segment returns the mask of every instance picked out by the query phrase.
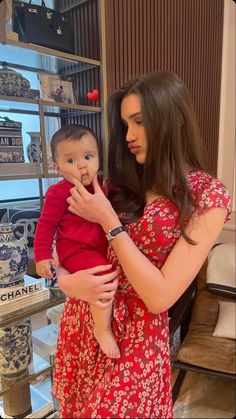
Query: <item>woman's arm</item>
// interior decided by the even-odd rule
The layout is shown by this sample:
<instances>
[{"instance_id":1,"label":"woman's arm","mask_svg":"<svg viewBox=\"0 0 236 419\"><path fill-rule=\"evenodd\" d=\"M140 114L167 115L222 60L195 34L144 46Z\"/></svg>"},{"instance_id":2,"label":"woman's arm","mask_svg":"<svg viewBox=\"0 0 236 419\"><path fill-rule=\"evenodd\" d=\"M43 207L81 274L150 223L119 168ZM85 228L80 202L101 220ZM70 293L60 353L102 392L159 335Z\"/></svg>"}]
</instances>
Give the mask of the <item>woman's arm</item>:
<instances>
[{"instance_id":1,"label":"woman's arm","mask_svg":"<svg viewBox=\"0 0 236 419\"><path fill-rule=\"evenodd\" d=\"M195 277L208 254L212 246L215 242L223 226L226 214L226 208L214 208L206 211L201 215L192 218L186 230L190 238L194 240L198 244L194 245L188 244L183 237L179 239L167 259L161 270L155 267L139 250L126 232L119 233L111 242L114 249L124 271L129 281L140 296L150 311L154 313L162 312L172 306L182 294ZM70 205L69 209L74 213L94 222L100 223L105 232L120 225L119 219L109 202L102 193L95 179L94 184L95 194L90 194L79 184L71 190L72 196L68 200Z\"/></svg>"},{"instance_id":2,"label":"woman's arm","mask_svg":"<svg viewBox=\"0 0 236 419\"><path fill-rule=\"evenodd\" d=\"M161 270L157 269L137 248L127 233L119 233L112 242L112 245L124 270L129 281L146 304L150 311L157 313L161 312L171 307L183 293L192 281L200 269L209 252L216 240L223 226L226 214L226 210L222 208L216 208L208 210L202 215L191 220L186 231L189 235L197 244L195 245L188 244L183 237L178 240L165 262Z\"/></svg>"},{"instance_id":3,"label":"woman's arm","mask_svg":"<svg viewBox=\"0 0 236 419\"><path fill-rule=\"evenodd\" d=\"M104 308L110 305L116 291L118 284L117 276L119 272L117 271L107 274L99 275L99 273L103 273L113 267L110 265L99 266L92 268L88 269L79 271L73 274L69 274L61 265L58 265L57 270L57 277L60 288L64 291L66 295L70 295L72 297L76 297L88 302L93 303L98 307ZM99 300L107 300L107 302L102 302Z\"/></svg>"}]
</instances>

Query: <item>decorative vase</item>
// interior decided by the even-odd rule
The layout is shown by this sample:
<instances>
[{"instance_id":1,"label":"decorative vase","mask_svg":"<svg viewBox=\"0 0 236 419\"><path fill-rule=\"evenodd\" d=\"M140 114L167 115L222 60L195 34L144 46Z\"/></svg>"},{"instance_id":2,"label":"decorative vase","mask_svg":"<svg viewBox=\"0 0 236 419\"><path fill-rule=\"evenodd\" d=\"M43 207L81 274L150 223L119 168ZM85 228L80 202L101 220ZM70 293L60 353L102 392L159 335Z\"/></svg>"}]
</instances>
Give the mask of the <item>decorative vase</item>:
<instances>
[{"instance_id":1,"label":"decorative vase","mask_svg":"<svg viewBox=\"0 0 236 419\"><path fill-rule=\"evenodd\" d=\"M26 273L28 266L29 258L27 242L26 229L24 225L24 236L18 239L15 234L20 225L19 224L5 223L0 225L0 288L2 288L17 285L24 282L24 277Z\"/></svg>"},{"instance_id":2,"label":"decorative vase","mask_svg":"<svg viewBox=\"0 0 236 419\"><path fill-rule=\"evenodd\" d=\"M0 328L0 374L15 374L26 369L32 361L33 348L32 345L32 335L31 322L30 318L26 318L15 323L4 327Z\"/></svg>"},{"instance_id":3,"label":"decorative vase","mask_svg":"<svg viewBox=\"0 0 236 419\"><path fill-rule=\"evenodd\" d=\"M6 392L3 396L3 406L5 417L23 418L32 413L31 397L30 390L30 384L28 380L29 374L29 369L27 368L21 371L16 374L1 374L1 382L2 390L12 388L12 390ZM21 379L27 381L19 387L17 387L17 392L14 387Z\"/></svg>"},{"instance_id":4,"label":"decorative vase","mask_svg":"<svg viewBox=\"0 0 236 419\"><path fill-rule=\"evenodd\" d=\"M2 69L0 69L0 94L9 96L26 97L27 97L28 94L30 89L30 82L19 73L9 68L8 67L6 62L2 62Z\"/></svg>"},{"instance_id":5,"label":"decorative vase","mask_svg":"<svg viewBox=\"0 0 236 419\"><path fill-rule=\"evenodd\" d=\"M27 147L27 154L30 162L36 163L38 164L42 163L42 150L41 143L40 132L28 132L26 133L30 136L31 140L28 146Z\"/></svg>"}]
</instances>

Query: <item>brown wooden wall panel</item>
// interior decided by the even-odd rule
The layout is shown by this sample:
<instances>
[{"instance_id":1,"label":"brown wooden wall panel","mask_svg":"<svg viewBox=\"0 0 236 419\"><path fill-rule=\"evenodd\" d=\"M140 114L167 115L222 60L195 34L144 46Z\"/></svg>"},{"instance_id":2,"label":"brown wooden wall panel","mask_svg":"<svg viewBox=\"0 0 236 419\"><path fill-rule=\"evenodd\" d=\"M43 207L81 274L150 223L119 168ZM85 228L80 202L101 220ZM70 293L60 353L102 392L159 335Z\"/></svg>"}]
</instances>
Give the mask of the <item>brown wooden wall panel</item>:
<instances>
[{"instance_id":1,"label":"brown wooden wall panel","mask_svg":"<svg viewBox=\"0 0 236 419\"><path fill-rule=\"evenodd\" d=\"M107 81L108 95L127 80L136 75L163 69L174 71L184 80L191 93L202 134L207 155L206 162L209 170L216 175L217 165L219 120L222 49L224 0L105 0L106 14L106 26L107 72Z\"/></svg>"},{"instance_id":2,"label":"brown wooden wall panel","mask_svg":"<svg viewBox=\"0 0 236 419\"><path fill-rule=\"evenodd\" d=\"M100 38L99 27L98 4L98 0L56 0L56 4L59 9L66 12L72 22L74 30L75 50L75 54L95 59L100 59Z\"/></svg>"}]
</instances>

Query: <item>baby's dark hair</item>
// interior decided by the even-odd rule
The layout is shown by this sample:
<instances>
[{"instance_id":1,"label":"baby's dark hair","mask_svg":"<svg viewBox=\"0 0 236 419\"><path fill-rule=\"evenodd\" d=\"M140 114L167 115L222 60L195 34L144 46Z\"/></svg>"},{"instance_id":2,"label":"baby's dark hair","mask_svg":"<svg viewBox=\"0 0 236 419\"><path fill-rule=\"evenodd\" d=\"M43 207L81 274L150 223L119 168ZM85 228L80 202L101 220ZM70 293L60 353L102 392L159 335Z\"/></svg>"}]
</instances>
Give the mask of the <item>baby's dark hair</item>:
<instances>
[{"instance_id":1,"label":"baby's dark hair","mask_svg":"<svg viewBox=\"0 0 236 419\"><path fill-rule=\"evenodd\" d=\"M72 125L66 125L61 128L57 131L56 131L52 137L50 145L51 145L51 149L53 161L56 162L57 155L57 148L58 144L64 141L73 141L80 140L83 136L87 134L91 134L94 138L99 148L99 146L98 139L96 135L89 127L78 124L74 124Z\"/></svg>"}]
</instances>

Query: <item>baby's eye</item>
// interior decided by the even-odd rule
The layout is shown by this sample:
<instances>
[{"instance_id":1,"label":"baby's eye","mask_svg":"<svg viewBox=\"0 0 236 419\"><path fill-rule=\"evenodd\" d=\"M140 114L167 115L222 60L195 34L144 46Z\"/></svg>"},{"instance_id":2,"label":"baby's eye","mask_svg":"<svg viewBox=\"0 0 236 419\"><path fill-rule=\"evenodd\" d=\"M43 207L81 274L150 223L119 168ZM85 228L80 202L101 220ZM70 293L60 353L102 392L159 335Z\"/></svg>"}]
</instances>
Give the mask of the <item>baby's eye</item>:
<instances>
[{"instance_id":1,"label":"baby's eye","mask_svg":"<svg viewBox=\"0 0 236 419\"><path fill-rule=\"evenodd\" d=\"M88 160L92 159L93 156L91 155L87 155L86 154L85 159Z\"/></svg>"},{"instance_id":2,"label":"baby's eye","mask_svg":"<svg viewBox=\"0 0 236 419\"><path fill-rule=\"evenodd\" d=\"M75 159L71 158L70 158L66 161L71 164L75 163Z\"/></svg>"}]
</instances>

